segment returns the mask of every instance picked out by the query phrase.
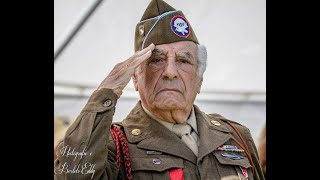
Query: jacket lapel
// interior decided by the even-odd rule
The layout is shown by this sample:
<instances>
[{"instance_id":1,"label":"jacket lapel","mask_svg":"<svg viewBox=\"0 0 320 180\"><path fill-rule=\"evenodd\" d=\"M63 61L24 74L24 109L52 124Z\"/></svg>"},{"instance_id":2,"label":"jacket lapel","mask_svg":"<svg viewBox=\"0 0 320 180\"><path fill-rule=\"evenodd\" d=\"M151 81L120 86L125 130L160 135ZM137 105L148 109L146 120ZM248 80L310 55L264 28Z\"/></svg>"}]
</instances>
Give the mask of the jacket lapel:
<instances>
[{"instance_id":1,"label":"jacket lapel","mask_svg":"<svg viewBox=\"0 0 320 180\"><path fill-rule=\"evenodd\" d=\"M200 144L198 152L198 161L199 161L204 157L213 151L218 147L222 145L232 137L230 133L231 132L230 130L224 122L218 119L209 118L206 114L200 111L198 107L194 105L197 122L197 125L199 134ZM211 120L219 121L220 125L212 125Z\"/></svg>"},{"instance_id":2,"label":"jacket lapel","mask_svg":"<svg viewBox=\"0 0 320 180\"><path fill-rule=\"evenodd\" d=\"M133 143L137 143L137 147L142 149L158 151L162 152L183 158L195 164L197 162L197 158L189 148L173 133L161 124L147 115L143 110L139 101L132 111L129 114L122 122L128 142ZM200 144L198 152L198 161L207 155L212 152L218 147L222 145L231 138L231 131L225 123L219 119L213 117L209 117L204 113L195 105L194 105L197 122L199 137ZM139 135L135 135L130 132L135 129L139 129L141 133ZM211 121L212 120L218 121L221 125L219 126L212 124Z\"/></svg>"},{"instance_id":3,"label":"jacket lapel","mask_svg":"<svg viewBox=\"0 0 320 180\"><path fill-rule=\"evenodd\" d=\"M137 143L137 147L142 149L158 151L166 153L183 158L195 164L197 159L193 152L173 133L161 124L147 115L143 110L139 101L135 107L123 121L122 123L124 127L125 133L129 143ZM130 132L135 129L138 129L142 132L138 135L134 135Z\"/></svg>"}]
</instances>

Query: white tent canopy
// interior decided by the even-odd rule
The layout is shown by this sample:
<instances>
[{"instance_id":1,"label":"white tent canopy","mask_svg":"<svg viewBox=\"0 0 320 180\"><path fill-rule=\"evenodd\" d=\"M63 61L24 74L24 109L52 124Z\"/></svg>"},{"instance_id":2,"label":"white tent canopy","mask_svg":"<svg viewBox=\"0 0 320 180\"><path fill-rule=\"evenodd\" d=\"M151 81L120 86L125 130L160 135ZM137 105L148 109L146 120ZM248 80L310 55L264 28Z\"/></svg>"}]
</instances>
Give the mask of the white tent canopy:
<instances>
[{"instance_id":1,"label":"white tent canopy","mask_svg":"<svg viewBox=\"0 0 320 180\"><path fill-rule=\"evenodd\" d=\"M182 10L192 26L201 44L206 45L208 52L208 65L205 73L203 85L203 90L222 90L258 92L265 92L266 86L266 52L265 48L266 40L266 19L265 0L246 0L242 1L232 0L204 0L200 1L184 0L167 0L168 3L177 9ZM55 82L59 82L75 84L98 85L110 71L116 63L120 62L131 56L134 52L133 47L135 25L140 19L150 0L140 0L136 1L128 0L104 0L84 25L76 36L58 58L54 66L54 74ZM70 28L85 9L92 4L93 0L55 0L54 38L55 46L59 45L59 41L64 37ZM128 85L132 88L132 82Z\"/></svg>"}]
</instances>

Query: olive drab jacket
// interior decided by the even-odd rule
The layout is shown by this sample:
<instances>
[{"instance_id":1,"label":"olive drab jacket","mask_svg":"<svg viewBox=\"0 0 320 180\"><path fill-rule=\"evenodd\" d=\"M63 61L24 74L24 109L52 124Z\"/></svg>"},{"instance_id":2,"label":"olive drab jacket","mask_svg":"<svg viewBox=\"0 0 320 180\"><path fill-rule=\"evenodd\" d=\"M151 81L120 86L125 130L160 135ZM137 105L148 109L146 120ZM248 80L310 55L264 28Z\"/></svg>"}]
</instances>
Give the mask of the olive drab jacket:
<instances>
[{"instance_id":1,"label":"olive drab jacket","mask_svg":"<svg viewBox=\"0 0 320 180\"><path fill-rule=\"evenodd\" d=\"M249 157L243 152L230 152L241 156L241 159L234 159L221 154L229 152L216 149L224 145L231 145L240 147L233 139L241 142L241 138L237 134L226 122L227 120L219 115L208 115L200 111L198 107L194 105L200 142L199 148L198 157L173 133L158 122L147 115L142 108L139 101L137 104L122 122L123 130L129 145L130 156L133 179L157 179L161 180L170 179L169 170L173 168L181 168L185 180L205 179L220 180L240 180L245 179L254 180L263 180L264 178L259 162L256 147L249 131L249 129L237 123L229 121L239 130L243 138L246 142L251 155L253 164L250 161ZM123 162L118 169L116 162L116 147L110 134L110 129L112 122L118 97L109 89L101 89L94 92L76 120L67 131L63 140L58 147L58 158L54 163L54 175L55 179L89 180L90 179L125 179L126 176ZM155 163L154 159L158 159L162 161ZM252 171L254 165L254 176ZM246 173L242 173L245 168ZM139 129L138 133L134 130Z\"/></svg>"}]
</instances>

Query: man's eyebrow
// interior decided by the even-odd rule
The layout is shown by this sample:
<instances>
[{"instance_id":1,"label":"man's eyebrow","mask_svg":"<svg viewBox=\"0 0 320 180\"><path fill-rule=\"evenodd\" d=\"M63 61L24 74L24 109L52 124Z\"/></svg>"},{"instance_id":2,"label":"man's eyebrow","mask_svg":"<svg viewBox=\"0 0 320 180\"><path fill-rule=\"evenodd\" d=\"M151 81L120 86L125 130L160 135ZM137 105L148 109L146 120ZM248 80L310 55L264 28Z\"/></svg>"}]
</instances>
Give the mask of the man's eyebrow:
<instances>
[{"instance_id":1,"label":"man's eyebrow","mask_svg":"<svg viewBox=\"0 0 320 180\"><path fill-rule=\"evenodd\" d=\"M152 52L153 55L165 55L168 53L165 53L165 51L158 49L154 49Z\"/></svg>"},{"instance_id":2,"label":"man's eyebrow","mask_svg":"<svg viewBox=\"0 0 320 180\"><path fill-rule=\"evenodd\" d=\"M189 52L183 52L176 54L179 56L185 56L190 59L193 59L194 58L192 54Z\"/></svg>"}]
</instances>

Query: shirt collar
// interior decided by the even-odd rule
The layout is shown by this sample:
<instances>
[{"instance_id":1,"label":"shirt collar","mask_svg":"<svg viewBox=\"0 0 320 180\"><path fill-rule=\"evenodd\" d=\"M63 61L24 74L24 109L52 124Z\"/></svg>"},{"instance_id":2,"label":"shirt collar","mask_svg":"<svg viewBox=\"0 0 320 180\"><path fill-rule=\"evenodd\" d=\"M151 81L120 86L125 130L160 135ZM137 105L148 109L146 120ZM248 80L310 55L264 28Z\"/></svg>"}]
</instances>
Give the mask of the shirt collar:
<instances>
[{"instance_id":1,"label":"shirt collar","mask_svg":"<svg viewBox=\"0 0 320 180\"><path fill-rule=\"evenodd\" d=\"M192 127L194 131L198 134L197 123L195 113L194 108L192 105L192 109L189 117L187 121L188 124Z\"/></svg>"},{"instance_id":2,"label":"shirt collar","mask_svg":"<svg viewBox=\"0 0 320 180\"><path fill-rule=\"evenodd\" d=\"M143 109L146 113L147 114L152 118L157 121L161 124L163 125L171 131L172 131L174 124L166 121L164 121L154 116L151 112L147 110L148 109L144 107L142 103L141 104L141 105ZM197 125L197 124L194 108L192 105L192 109L190 114L187 120L187 123L192 127L194 131L198 134Z\"/></svg>"}]
</instances>

